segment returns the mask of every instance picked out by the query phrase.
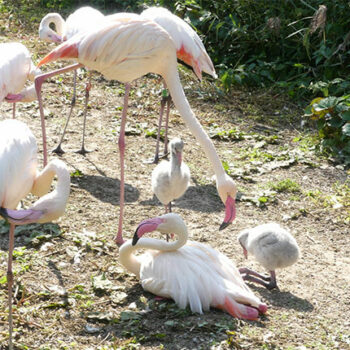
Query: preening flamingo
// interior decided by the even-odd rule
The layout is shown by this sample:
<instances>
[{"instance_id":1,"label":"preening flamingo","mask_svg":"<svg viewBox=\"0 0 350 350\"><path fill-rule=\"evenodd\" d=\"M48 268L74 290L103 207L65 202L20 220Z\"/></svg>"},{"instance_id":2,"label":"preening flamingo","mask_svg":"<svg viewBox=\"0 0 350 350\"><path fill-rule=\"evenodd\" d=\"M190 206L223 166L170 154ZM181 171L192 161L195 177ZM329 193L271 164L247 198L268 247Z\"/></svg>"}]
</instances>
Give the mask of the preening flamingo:
<instances>
[{"instance_id":1,"label":"preening flamingo","mask_svg":"<svg viewBox=\"0 0 350 350\"><path fill-rule=\"evenodd\" d=\"M214 78L217 78L214 66L200 38L190 25L180 18L165 8L159 7L151 7L141 13L141 17L147 19L154 21L166 30L174 42L176 50L177 58L192 67L199 80L202 80L202 71L210 75ZM162 124L163 113L165 108L165 103L167 105L165 125L164 156L168 153L167 145L168 137L167 139L171 99L166 90L166 84L164 83L163 97L161 101L161 106L158 127L156 150L154 161L156 164L159 159L159 148L160 132Z\"/></svg>"},{"instance_id":2,"label":"preening flamingo","mask_svg":"<svg viewBox=\"0 0 350 350\"><path fill-rule=\"evenodd\" d=\"M45 79L54 75L78 68L84 65L103 74L106 79L112 79L127 83L119 137L120 163L120 207L119 224L116 242L120 245L124 242L122 235L122 230L124 203L124 168L125 130L128 96L130 88L129 82L151 72L161 75L169 88L174 103L189 129L199 142L210 161L216 176L216 183L219 195L225 206L225 218L220 228L225 228L235 219L235 207L236 187L232 179L226 174L212 142L194 115L187 100L181 85L177 69L177 62L176 51L173 40L165 30L154 22L141 19L134 19L129 21L111 21L102 25L97 29L77 35L65 42L52 51L40 62L38 66L59 59L74 59L80 63L50 73L44 74L36 78L35 83L38 96L43 131L44 165L47 157L45 124L41 94L41 86Z\"/></svg>"},{"instance_id":3,"label":"preening flamingo","mask_svg":"<svg viewBox=\"0 0 350 350\"><path fill-rule=\"evenodd\" d=\"M277 288L275 270L279 268L283 268L294 264L298 259L300 255L300 251L297 243L293 236L285 229L276 223L267 223L240 232L238 239L243 249L245 257L248 258L248 252L254 256L258 262L270 272L270 277L266 277L248 268L240 268L240 271L243 275L243 279L257 283L262 285L269 289Z\"/></svg>"},{"instance_id":4,"label":"preening flamingo","mask_svg":"<svg viewBox=\"0 0 350 350\"><path fill-rule=\"evenodd\" d=\"M39 37L43 40L60 43L72 37L77 34L91 29L92 26L96 26L104 19L104 15L99 11L91 7L86 6L78 9L68 17L66 22L59 13L50 13L42 18L39 28ZM61 146L74 107L76 102L76 86L77 72L75 69L73 80L73 94L70 111L67 118L59 143L53 152L60 154L64 153ZM85 146L85 136L86 118L89 95L91 87L91 76L89 73L89 81L86 85L85 92L85 102L83 116L83 128L82 145L78 153L85 154L87 153ZM50 28L50 24L54 24L56 31Z\"/></svg>"},{"instance_id":5,"label":"preening flamingo","mask_svg":"<svg viewBox=\"0 0 350 350\"><path fill-rule=\"evenodd\" d=\"M190 171L187 165L182 160L182 153L184 145L183 141L179 138L173 138L169 144L170 152L170 161L164 160L153 169L151 181L152 190L162 204L165 205L166 213L171 211L171 202L176 199L182 196L188 188L190 179Z\"/></svg>"},{"instance_id":6,"label":"preening flamingo","mask_svg":"<svg viewBox=\"0 0 350 350\"><path fill-rule=\"evenodd\" d=\"M29 128L22 122L15 120L5 120L0 123L0 214L10 222L9 243L8 268L7 274L8 288L10 343L10 349L12 349L12 287L13 283L12 260L14 245L14 233L15 225L21 225L35 222L42 223L51 221L56 219L63 215L70 190L70 174L65 164L60 160L52 160L41 172L37 172L37 147L36 140ZM29 192L42 197L28 210L16 210L19 201L25 197ZM56 174L58 179L55 190L50 193L46 194L50 189L51 183Z\"/></svg>"},{"instance_id":7,"label":"preening flamingo","mask_svg":"<svg viewBox=\"0 0 350 350\"><path fill-rule=\"evenodd\" d=\"M200 314L212 307L223 309L234 317L252 320L258 319L259 311L263 313L267 312L267 307L246 285L234 264L223 254L207 245L187 240L188 235L186 226L180 215L173 213L169 213L162 216L141 222L137 229L133 238L122 245L119 252L119 257L121 264L140 279L143 288L156 295L173 299L182 310L189 304L192 311ZM178 237L173 243L151 238L141 238L144 234L156 230L162 233L173 233ZM143 248L148 250L142 256L134 256L133 251Z\"/></svg>"},{"instance_id":8,"label":"preening flamingo","mask_svg":"<svg viewBox=\"0 0 350 350\"><path fill-rule=\"evenodd\" d=\"M34 100L37 98L34 86L25 88L25 85L28 79L34 81L35 76L40 74L42 72L35 67L31 59L31 56L28 50L23 44L16 42L9 43L4 43L0 44L0 103L4 100L8 102L14 103L13 108L13 118L15 118L15 102L29 102Z\"/></svg>"}]
</instances>

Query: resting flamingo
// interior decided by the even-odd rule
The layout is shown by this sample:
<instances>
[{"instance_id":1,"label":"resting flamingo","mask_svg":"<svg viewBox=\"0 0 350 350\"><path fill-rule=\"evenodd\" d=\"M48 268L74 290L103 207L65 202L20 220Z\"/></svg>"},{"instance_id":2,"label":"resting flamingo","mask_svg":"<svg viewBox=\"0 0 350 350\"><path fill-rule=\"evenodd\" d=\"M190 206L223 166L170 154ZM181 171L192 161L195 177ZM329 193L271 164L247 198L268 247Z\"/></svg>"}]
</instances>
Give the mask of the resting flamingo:
<instances>
[{"instance_id":1,"label":"resting flamingo","mask_svg":"<svg viewBox=\"0 0 350 350\"><path fill-rule=\"evenodd\" d=\"M75 12L68 16L66 22L59 13L49 13L42 18L39 28L39 35L40 39L51 42L60 43L72 37L76 34L88 30L93 26L98 24L105 16L99 11L89 6L85 6L76 10ZM76 86L77 72L75 69L73 80L73 94L70 111L67 118L59 143L53 152L60 154L65 153L61 147L72 112L76 102ZM89 73L89 79L85 89L85 102L83 116L83 132L81 149L76 152L84 155L88 152L85 148L85 136L86 118L89 95L91 87L91 76ZM56 31L50 28L50 24L54 24Z\"/></svg>"},{"instance_id":2,"label":"resting flamingo","mask_svg":"<svg viewBox=\"0 0 350 350\"><path fill-rule=\"evenodd\" d=\"M16 42L9 43L4 43L0 44L0 102L5 101L13 103L13 118L15 118L16 102L29 102L37 99L35 88L34 85L25 88L25 85L28 79L34 81L35 76L40 74L42 72L35 67L31 59L31 56L28 50L23 44Z\"/></svg>"},{"instance_id":3,"label":"resting flamingo","mask_svg":"<svg viewBox=\"0 0 350 350\"><path fill-rule=\"evenodd\" d=\"M42 127L44 154L44 165L47 159L45 123L41 93L41 87L44 81L49 77L78 68L84 65L103 74L106 79L114 79L126 83L126 93L124 99L124 106L122 114L119 139L120 161L120 202L119 225L116 241L119 246L123 243L122 231L124 204L124 163L125 141L125 128L128 98L130 87L130 82L150 72L161 75L165 81L169 89L175 105L179 111L187 126L200 143L212 166L216 176L216 182L218 193L226 208L224 221L220 227L222 229L228 226L235 218L235 208L236 186L232 179L226 174L212 142L194 115L187 100L181 85L177 69L177 62L176 51L173 41L165 30L154 22L141 19L135 19L128 21L116 21L104 23L99 29L77 35L60 45L39 62L39 66L58 59L74 59L80 63L53 72L44 74L36 78L35 83L38 96Z\"/></svg>"},{"instance_id":4,"label":"resting flamingo","mask_svg":"<svg viewBox=\"0 0 350 350\"><path fill-rule=\"evenodd\" d=\"M200 314L212 307L223 309L234 317L251 320L257 320L259 312L266 313L267 307L245 284L236 267L226 256L207 245L192 241L187 241L188 235L186 226L180 215L173 213L169 213L156 218L145 220L139 225L132 240L125 242L120 249L119 258L122 265L140 279L142 286L145 290L162 297L173 299L182 310L189 304L192 311ZM168 242L151 238L141 238L144 234L155 230L166 234L171 233L177 236L177 240L173 242ZM148 249L144 255L136 256L132 253L138 249Z\"/></svg>"},{"instance_id":5,"label":"resting flamingo","mask_svg":"<svg viewBox=\"0 0 350 350\"><path fill-rule=\"evenodd\" d=\"M9 312L9 339L10 349L12 349L12 287L13 283L12 260L14 245L14 233L15 225L21 225L35 222L42 223L51 221L56 219L63 215L70 190L70 174L65 164L60 160L52 160L41 172L37 172L37 147L36 140L29 128L22 122L13 119L0 122L0 215L9 220L10 224L9 241L8 269L7 273ZM19 201L25 197L29 192L42 197L28 210L16 210ZM51 183L56 173L58 179L56 187L53 192L46 194L50 189Z\"/></svg>"},{"instance_id":6,"label":"resting flamingo","mask_svg":"<svg viewBox=\"0 0 350 350\"><path fill-rule=\"evenodd\" d=\"M190 25L180 18L165 8L159 7L150 7L141 13L141 17L147 19L154 21L166 30L174 42L176 48L177 58L192 67L196 75L201 82L202 79L202 71L210 75L214 78L217 78L214 66L200 38ZM160 114L159 118L156 148L155 155L153 161L154 163L158 163L159 159L159 149L160 133L165 105L167 105L165 124L164 157L168 152L168 128L171 99L167 92L166 85L164 81L164 89L162 95Z\"/></svg>"}]
</instances>

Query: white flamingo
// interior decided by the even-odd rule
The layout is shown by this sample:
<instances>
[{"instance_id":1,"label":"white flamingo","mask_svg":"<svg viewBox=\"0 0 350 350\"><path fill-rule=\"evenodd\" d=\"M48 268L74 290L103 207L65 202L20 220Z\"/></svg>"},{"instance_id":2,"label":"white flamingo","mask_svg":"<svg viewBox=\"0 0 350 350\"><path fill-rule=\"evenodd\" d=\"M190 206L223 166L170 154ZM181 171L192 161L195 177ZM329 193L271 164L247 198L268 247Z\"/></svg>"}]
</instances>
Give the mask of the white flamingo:
<instances>
[{"instance_id":1,"label":"white flamingo","mask_svg":"<svg viewBox=\"0 0 350 350\"><path fill-rule=\"evenodd\" d=\"M91 7L86 6L78 9L68 17L66 22L59 13L49 13L42 18L39 28L39 38L46 41L60 43L72 37L77 34L91 29L91 27L99 24L105 17L101 12ZM60 154L64 153L61 145L63 141L68 124L74 107L76 102L76 85L77 71L74 71L73 84L73 94L70 111L67 118L59 143L53 152ZM87 151L85 148L85 132L87 108L91 86L91 76L89 73L89 79L85 89L85 102L83 116L83 128L82 145L78 153L86 155ZM50 27L51 23L55 25L56 32Z\"/></svg>"},{"instance_id":2,"label":"white flamingo","mask_svg":"<svg viewBox=\"0 0 350 350\"><path fill-rule=\"evenodd\" d=\"M295 263L298 259L300 255L300 251L297 243L293 236L285 229L276 223L267 223L240 232L238 239L243 249L245 257L248 258L248 252L254 256L258 262L270 272L270 277L266 277L248 268L240 268L240 271L243 275L243 279L257 283L262 285L269 289L272 289L277 287L275 270L289 266Z\"/></svg>"},{"instance_id":3,"label":"white flamingo","mask_svg":"<svg viewBox=\"0 0 350 350\"><path fill-rule=\"evenodd\" d=\"M0 102L5 101L13 103L13 118L15 118L15 106L16 102L29 102L37 99L35 88L34 85L25 88L25 85L28 79L34 81L35 76L40 74L42 72L35 67L31 59L31 56L28 50L23 44L16 42L9 43L4 43L0 44Z\"/></svg>"},{"instance_id":4,"label":"white flamingo","mask_svg":"<svg viewBox=\"0 0 350 350\"><path fill-rule=\"evenodd\" d=\"M12 287L13 283L12 260L14 245L14 233L15 225L21 225L34 222L42 223L51 221L56 219L63 215L70 190L70 174L65 164L60 160L52 160L41 172L37 172L37 146L35 138L29 128L23 123L14 119L0 122L0 215L8 219L10 223L9 242L8 268L7 275L8 286L9 320L10 337L9 339L10 349L12 349ZM19 201L25 197L30 192L41 197L29 210L16 210ZM50 193L46 194L50 189L51 183L56 174L58 178L55 190Z\"/></svg>"},{"instance_id":5,"label":"white flamingo","mask_svg":"<svg viewBox=\"0 0 350 350\"><path fill-rule=\"evenodd\" d=\"M171 211L171 202L176 199L182 196L188 188L190 179L190 171L187 165L182 160L182 153L184 145L183 141L179 138L173 138L169 144L170 152L170 161L164 160L153 169L151 181L152 185L152 190L162 204L165 205L166 213Z\"/></svg>"},{"instance_id":6,"label":"white flamingo","mask_svg":"<svg viewBox=\"0 0 350 350\"><path fill-rule=\"evenodd\" d=\"M236 267L226 256L207 245L187 240L188 236L186 225L180 216L174 213L169 213L162 216L141 222L136 231L134 237L123 244L119 252L119 259L126 269L133 273L140 279L142 286L145 290L162 297L173 299L182 310L189 304L192 311L200 314L212 307L223 309L234 317L252 320L258 319L259 311L263 313L267 312L267 307L246 285ZM141 238L144 234L156 230L164 234L173 233L178 237L173 243L151 238ZM132 253L138 249L147 249L146 254L136 256Z\"/></svg>"},{"instance_id":7,"label":"white flamingo","mask_svg":"<svg viewBox=\"0 0 350 350\"><path fill-rule=\"evenodd\" d=\"M141 13L141 17L155 22L165 29L171 37L174 42L176 50L177 58L192 67L199 80L202 80L202 71L210 75L214 78L217 78L214 66L200 38L190 25L183 20L166 9L161 7L151 7ZM153 162L157 163L159 159L159 148L160 132L162 124L163 113L165 108L165 104L167 104L166 118L165 123L164 156L168 153L167 145L168 137L167 138L171 99L167 92L165 82L164 84L163 97L161 101L161 106L158 127L156 150Z\"/></svg>"},{"instance_id":8,"label":"white flamingo","mask_svg":"<svg viewBox=\"0 0 350 350\"><path fill-rule=\"evenodd\" d=\"M128 21L111 21L90 32L86 32L75 36L59 46L42 59L38 66L59 59L74 59L80 63L53 72L41 75L35 79L36 90L38 95L42 127L44 154L44 165L47 159L45 122L41 94L42 83L49 77L78 68L84 65L103 74L106 79L118 80L126 84L126 93L124 99L124 106L122 115L119 140L120 160L120 203L119 224L116 242L120 245L124 242L122 235L122 229L124 205L124 163L125 141L125 130L128 96L130 88L130 82L150 72L161 75L169 88L174 103L191 132L197 139L203 148L215 172L218 192L221 199L225 205L225 218L220 228L225 228L235 219L235 207L236 187L232 179L226 174L212 142L194 115L187 100L181 85L177 69L177 62L176 51L173 40L165 30L154 22L140 19L135 19Z\"/></svg>"}]
</instances>

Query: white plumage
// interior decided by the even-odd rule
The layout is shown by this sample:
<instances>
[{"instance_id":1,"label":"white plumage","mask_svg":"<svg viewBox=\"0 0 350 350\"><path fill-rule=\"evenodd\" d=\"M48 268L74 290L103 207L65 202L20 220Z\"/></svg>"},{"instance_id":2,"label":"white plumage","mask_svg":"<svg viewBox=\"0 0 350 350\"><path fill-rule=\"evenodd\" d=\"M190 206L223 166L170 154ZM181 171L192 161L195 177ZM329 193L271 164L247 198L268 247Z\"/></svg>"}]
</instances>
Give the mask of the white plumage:
<instances>
[{"instance_id":1,"label":"white plumage","mask_svg":"<svg viewBox=\"0 0 350 350\"><path fill-rule=\"evenodd\" d=\"M0 44L0 103L4 100L11 102L28 102L36 99L36 95L34 86L25 89L25 85L28 79L33 81L36 75L40 74L42 72L35 67L31 59L31 56L28 50L23 44L16 42L12 42L10 43L4 43Z\"/></svg>"},{"instance_id":2,"label":"white plumage","mask_svg":"<svg viewBox=\"0 0 350 350\"><path fill-rule=\"evenodd\" d=\"M190 171L187 165L182 160L182 153L184 144L182 140L177 137L170 142L170 161L163 160L161 163L156 166L152 173L152 178L151 180L153 193L157 196L161 203L165 205L167 210L171 211L171 202L176 199L182 196L188 188L190 179Z\"/></svg>"},{"instance_id":3,"label":"white plumage","mask_svg":"<svg viewBox=\"0 0 350 350\"><path fill-rule=\"evenodd\" d=\"M59 218L64 212L70 190L70 174L65 164L60 160L53 160L44 168L42 172L37 172L37 146L35 138L26 124L13 119L0 122L0 215L10 220L9 247L8 280L10 341L9 348L12 349L12 286L13 282L12 265L12 258L14 246L14 231L15 225L20 225L33 222L48 222ZM26 210L15 210L20 200L26 197L29 192L42 197L34 203L30 209ZM58 178L55 190L50 193L46 194L50 189L51 183L56 174Z\"/></svg>"},{"instance_id":4,"label":"white plumage","mask_svg":"<svg viewBox=\"0 0 350 350\"><path fill-rule=\"evenodd\" d=\"M274 270L287 267L293 264L298 260L300 253L298 245L293 236L285 229L276 223L268 223L257 226L253 228L244 230L239 234L238 239L243 248L245 256L247 257L248 253L252 254L260 264L270 272L271 278L264 277L253 271L244 268L239 270L246 275L244 278L261 284L270 289L277 287ZM266 281L271 281L267 283L247 275L252 275L260 278Z\"/></svg>"},{"instance_id":5,"label":"white plumage","mask_svg":"<svg viewBox=\"0 0 350 350\"><path fill-rule=\"evenodd\" d=\"M257 319L259 312L266 312L268 307L247 287L234 264L224 255L207 245L187 240L188 235L185 223L178 214L169 213L162 216L144 221L138 226L133 239L124 243L119 252L120 261L128 270L137 275L144 289L157 295L174 300L180 308L190 307L193 312L202 313L212 307L223 309L235 317L247 319ZM165 233L174 233L178 238L174 243L150 238L140 238L147 232L151 232L156 230ZM143 248L147 249L146 253L140 256L133 255L133 251Z\"/></svg>"}]
</instances>

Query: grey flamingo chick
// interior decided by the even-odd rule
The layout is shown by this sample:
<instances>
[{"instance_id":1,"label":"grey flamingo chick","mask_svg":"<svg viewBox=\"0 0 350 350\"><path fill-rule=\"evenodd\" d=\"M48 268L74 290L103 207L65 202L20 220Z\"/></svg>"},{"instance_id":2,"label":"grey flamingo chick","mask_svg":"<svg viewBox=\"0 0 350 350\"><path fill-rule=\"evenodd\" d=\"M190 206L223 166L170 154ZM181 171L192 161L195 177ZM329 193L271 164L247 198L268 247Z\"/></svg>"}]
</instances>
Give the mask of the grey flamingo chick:
<instances>
[{"instance_id":1,"label":"grey flamingo chick","mask_svg":"<svg viewBox=\"0 0 350 350\"><path fill-rule=\"evenodd\" d=\"M301 254L297 243L293 236L285 229L276 223L267 223L248 229L241 231L238 237L238 240L242 247L246 258L248 257L248 253L254 255L257 261L270 272L270 277L267 277L260 274L247 268L240 268L239 271L243 275L243 279L263 285L268 289L277 288L275 269L288 267L296 262Z\"/></svg>"},{"instance_id":2,"label":"grey flamingo chick","mask_svg":"<svg viewBox=\"0 0 350 350\"><path fill-rule=\"evenodd\" d=\"M190 171L187 165L182 160L182 153L184 145L183 141L179 138L174 138L170 143L170 161L164 160L156 166L152 173L152 190L162 204L164 204L166 212L171 212L171 202L176 199L182 196L188 188L190 179Z\"/></svg>"}]
</instances>

